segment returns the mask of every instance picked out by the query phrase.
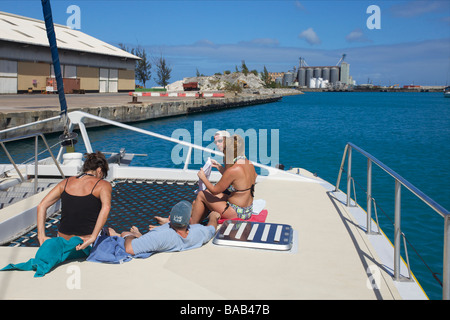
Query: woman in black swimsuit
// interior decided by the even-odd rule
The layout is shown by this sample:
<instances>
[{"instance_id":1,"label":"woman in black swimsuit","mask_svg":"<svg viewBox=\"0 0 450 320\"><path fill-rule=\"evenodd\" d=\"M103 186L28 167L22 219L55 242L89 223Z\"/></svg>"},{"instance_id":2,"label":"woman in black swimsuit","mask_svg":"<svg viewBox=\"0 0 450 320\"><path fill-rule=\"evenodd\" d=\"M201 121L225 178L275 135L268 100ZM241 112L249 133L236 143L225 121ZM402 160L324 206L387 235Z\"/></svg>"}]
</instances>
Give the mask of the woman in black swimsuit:
<instances>
[{"instance_id":1,"label":"woman in black swimsuit","mask_svg":"<svg viewBox=\"0 0 450 320\"><path fill-rule=\"evenodd\" d=\"M83 250L94 242L104 225L108 217L111 206L111 196L112 188L109 182L102 179L107 176L108 168L108 164L105 157L101 152L94 153L86 154L86 159L83 165L82 172L79 176L74 177L70 177L62 181L47 194L38 206L37 211L37 218L38 238L40 245L49 238L45 234L45 226L46 212L49 207L61 199L61 220L57 235L67 240L74 236L79 236L84 242L77 247L77 250Z\"/></svg>"}]
</instances>

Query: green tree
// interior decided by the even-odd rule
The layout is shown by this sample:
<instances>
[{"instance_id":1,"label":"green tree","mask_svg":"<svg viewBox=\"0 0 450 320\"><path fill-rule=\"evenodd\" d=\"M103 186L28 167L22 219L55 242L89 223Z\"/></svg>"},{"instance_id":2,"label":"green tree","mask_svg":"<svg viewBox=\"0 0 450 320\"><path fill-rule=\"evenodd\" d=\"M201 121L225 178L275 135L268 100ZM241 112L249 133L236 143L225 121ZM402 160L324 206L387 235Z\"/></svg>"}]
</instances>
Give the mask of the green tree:
<instances>
[{"instance_id":1,"label":"green tree","mask_svg":"<svg viewBox=\"0 0 450 320\"><path fill-rule=\"evenodd\" d=\"M157 72L157 78L154 79L160 86L165 87L170 83L168 82L171 77L172 68L168 65L165 59L161 53L160 57L155 60L155 65Z\"/></svg>"},{"instance_id":2,"label":"green tree","mask_svg":"<svg viewBox=\"0 0 450 320\"><path fill-rule=\"evenodd\" d=\"M249 70L247 66L246 65L244 60L242 60L241 68L241 72L244 73L244 74L246 77L249 72Z\"/></svg>"},{"instance_id":3,"label":"green tree","mask_svg":"<svg viewBox=\"0 0 450 320\"><path fill-rule=\"evenodd\" d=\"M151 79L151 62L147 59L147 55L145 49L140 46L131 49L122 43L119 43L119 48L139 57L141 59L136 62L135 69L135 79L141 82L145 88L145 82Z\"/></svg>"},{"instance_id":4,"label":"green tree","mask_svg":"<svg viewBox=\"0 0 450 320\"><path fill-rule=\"evenodd\" d=\"M144 88L146 87L146 82L151 79L151 64L147 57L146 50L140 47L137 47L134 51L135 55L141 58L141 60L138 60L136 64L135 71L135 78L142 83Z\"/></svg>"},{"instance_id":5,"label":"green tree","mask_svg":"<svg viewBox=\"0 0 450 320\"><path fill-rule=\"evenodd\" d=\"M272 81L271 82L271 77L270 77L268 72L266 66L264 66L264 69L262 73L262 77L261 77L263 82L264 82L265 87L269 87Z\"/></svg>"}]
</instances>

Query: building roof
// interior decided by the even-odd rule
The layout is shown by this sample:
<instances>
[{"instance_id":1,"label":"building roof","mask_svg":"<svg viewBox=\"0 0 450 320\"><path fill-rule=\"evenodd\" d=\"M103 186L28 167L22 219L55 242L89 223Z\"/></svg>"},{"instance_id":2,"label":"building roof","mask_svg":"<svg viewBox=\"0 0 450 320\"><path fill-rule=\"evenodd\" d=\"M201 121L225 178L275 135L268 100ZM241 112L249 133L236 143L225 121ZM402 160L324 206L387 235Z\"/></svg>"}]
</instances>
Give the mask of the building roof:
<instances>
[{"instance_id":1,"label":"building roof","mask_svg":"<svg viewBox=\"0 0 450 320\"><path fill-rule=\"evenodd\" d=\"M44 21L12 14L0 11L0 40L49 47L49 44ZM74 30L66 26L55 24L54 25L58 48L111 56L115 56L123 58L134 59L141 59L134 55L93 37L78 30Z\"/></svg>"}]
</instances>

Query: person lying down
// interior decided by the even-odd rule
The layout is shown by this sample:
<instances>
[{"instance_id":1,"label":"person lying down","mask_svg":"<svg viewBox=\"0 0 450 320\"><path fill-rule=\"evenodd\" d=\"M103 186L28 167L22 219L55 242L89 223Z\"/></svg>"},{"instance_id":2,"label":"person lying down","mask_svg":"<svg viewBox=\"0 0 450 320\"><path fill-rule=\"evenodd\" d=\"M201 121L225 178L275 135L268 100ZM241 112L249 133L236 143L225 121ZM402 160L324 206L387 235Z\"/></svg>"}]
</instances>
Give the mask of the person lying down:
<instances>
[{"instance_id":1,"label":"person lying down","mask_svg":"<svg viewBox=\"0 0 450 320\"><path fill-rule=\"evenodd\" d=\"M184 251L200 247L206 243L214 237L220 216L218 212L211 212L208 218L208 222L206 226L199 224L189 224L191 215L192 205L187 201L183 200L178 203L172 208L168 219L160 218L159 221L162 225L158 226L150 226L150 231L144 234L141 233L137 227L133 227L128 231L123 232L119 234L113 229L109 227L109 232L110 236L119 236L125 239L124 245L126 252L132 255L136 255L148 253L165 252Z\"/></svg>"}]
</instances>

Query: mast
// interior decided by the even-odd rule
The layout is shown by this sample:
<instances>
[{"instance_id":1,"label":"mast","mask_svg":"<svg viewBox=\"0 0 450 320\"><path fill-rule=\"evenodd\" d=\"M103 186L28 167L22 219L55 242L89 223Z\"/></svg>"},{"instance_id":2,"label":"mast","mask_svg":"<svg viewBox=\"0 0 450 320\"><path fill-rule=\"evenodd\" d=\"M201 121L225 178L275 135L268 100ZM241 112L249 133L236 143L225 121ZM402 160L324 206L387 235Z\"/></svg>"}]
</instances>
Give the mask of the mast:
<instances>
[{"instance_id":1,"label":"mast","mask_svg":"<svg viewBox=\"0 0 450 320\"><path fill-rule=\"evenodd\" d=\"M77 142L76 138L77 134L73 132L69 133L69 120L67 114L67 104L64 91L64 87L59 58L58 50L56 40L56 36L53 21L50 0L41 0L42 5L45 24L46 28L47 36L49 42L56 81L60 105L60 116L64 118L64 130L63 134L59 137L62 146L73 146Z\"/></svg>"}]
</instances>

